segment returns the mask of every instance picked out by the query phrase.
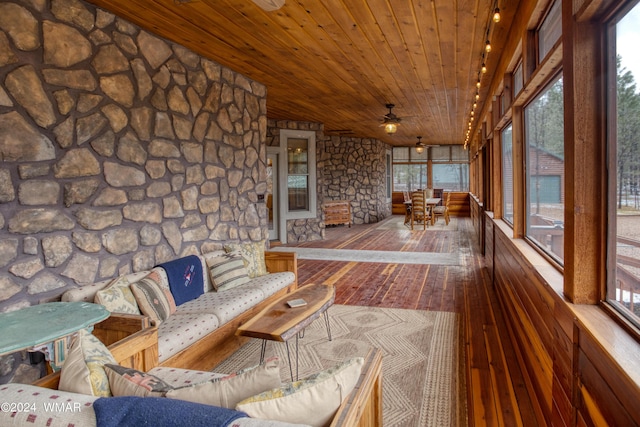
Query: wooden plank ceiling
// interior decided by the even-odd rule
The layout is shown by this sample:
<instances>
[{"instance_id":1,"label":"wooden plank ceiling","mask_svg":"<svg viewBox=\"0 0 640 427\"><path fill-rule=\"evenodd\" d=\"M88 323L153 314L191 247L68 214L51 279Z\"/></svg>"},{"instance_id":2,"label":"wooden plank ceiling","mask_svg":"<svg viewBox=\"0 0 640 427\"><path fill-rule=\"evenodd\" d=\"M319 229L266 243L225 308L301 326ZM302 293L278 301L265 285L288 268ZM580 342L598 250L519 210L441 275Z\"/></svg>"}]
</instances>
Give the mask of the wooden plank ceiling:
<instances>
[{"instance_id":1,"label":"wooden plank ceiling","mask_svg":"<svg viewBox=\"0 0 640 427\"><path fill-rule=\"evenodd\" d=\"M482 76L481 107L518 1L486 0L289 0L278 10L266 12L250 0L88 0L93 4L110 11L160 36L173 41L266 85L268 90L268 118L320 122L325 124L325 133L377 138L395 146L413 146L419 135L425 144L462 144L467 130L487 33L494 49L484 58L490 72ZM386 103L396 104L392 112L403 120L395 136L386 135L380 124L387 111ZM495 6L500 7L503 19L486 30Z\"/></svg>"}]
</instances>

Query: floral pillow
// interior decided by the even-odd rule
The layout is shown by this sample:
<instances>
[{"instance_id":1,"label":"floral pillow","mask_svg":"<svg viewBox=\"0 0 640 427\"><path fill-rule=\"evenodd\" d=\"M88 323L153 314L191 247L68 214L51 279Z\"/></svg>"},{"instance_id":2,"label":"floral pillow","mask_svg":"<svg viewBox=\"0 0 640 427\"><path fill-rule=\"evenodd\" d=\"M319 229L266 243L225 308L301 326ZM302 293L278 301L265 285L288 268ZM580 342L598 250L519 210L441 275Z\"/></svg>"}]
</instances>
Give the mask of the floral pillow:
<instances>
[{"instance_id":1,"label":"floral pillow","mask_svg":"<svg viewBox=\"0 0 640 427\"><path fill-rule=\"evenodd\" d=\"M108 378L104 369L104 364L118 364L106 346L93 335L85 330L80 330L73 342L61 369L59 388L60 390L102 397L107 397L111 396Z\"/></svg>"},{"instance_id":2,"label":"floral pillow","mask_svg":"<svg viewBox=\"0 0 640 427\"><path fill-rule=\"evenodd\" d=\"M223 246L227 253L237 253L241 255L245 264L249 278L254 278L268 274L264 258L265 241L263 239L262 241L249 243L234 243Z\"/></svg>"},{"instance_id":3,"label":"floral pillow","mask_svg":"<svg viewBox=\"0 0 640 427\"><path fill-rule=\"evenodd\" d=\"M141 314L135 298L129 287L130 283L126 276L115 278L109 285L95 293L94 303L101 304L110 312L130 314Z\"/></svg>"}]
</instances>

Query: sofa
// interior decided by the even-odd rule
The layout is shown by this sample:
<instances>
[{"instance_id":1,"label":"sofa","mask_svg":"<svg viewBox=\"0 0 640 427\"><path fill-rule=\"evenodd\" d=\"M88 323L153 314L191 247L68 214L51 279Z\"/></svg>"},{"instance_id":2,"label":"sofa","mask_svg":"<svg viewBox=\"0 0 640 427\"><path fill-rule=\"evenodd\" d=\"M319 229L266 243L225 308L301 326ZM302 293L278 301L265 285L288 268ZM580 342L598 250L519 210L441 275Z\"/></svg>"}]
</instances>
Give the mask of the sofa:
<instances>
[{"instance_id":1,"label":"sofa","mask_svg":"<svg viewBox=\"0 0 640 427\"><path fill-rule=\"evenodd\" d=\"M75 339L66 362L61 371L48 375L31 385L15 384L0 385L0 394L5 402L12 402L10 406L3 405L0 415L0 426L96 426L100 427L133 425L176 426L247 426L281 427L306 425L319 426L382 426L382 386L381 371L382 359L380 350L372 350L366 357L353 359L299 382L282 384L273 389L248 398L246 396L272 386L274 361L270 360L250 370L230 374L219 374L208 372L153 366L157 360L158 327L153 326L137 332L105 348L92 334L83 332ZM91 342L98 343L109 356L101 365L108 374L108 384L117 397L98 397L82 389L84 380L102 384L95 372L99 351ZM158 394L160 390L187 391L180 395ZM139 375L117 375L116 368L128 374L129 369ZM224 385L217 394L208 387ZM69 387L69 377L73 377L77 383ZM116 386L121 390L125 382L126 390L116 393ZM267 410L252 405L265 405L269 405ZM145 367L151 369L139 372L134 371ZM230 405L215 406L219 401ZM156 382L150 381L149 376L154 376ZM75 369L82 366L82 372Z\"/></svg>"},{"instance_id":2,"label":"sofa","mask_svg":"<svg viewBox=\"0 0 640 427\"><path fill-rule=\"evenodd\" d=\"M202 370L210 370L240 347L248 339L234 335L237 328L273 301L297 289L297 259L295 253L264 251L264 242L226 245L225 249L199 255L191 255L161 264L150 270L128 274L114 279L69 290L62 295L62 301L84 301L102 303L113 315L96 328L95 335L108 346L139 330L154 324L158 326L158 359L161 366ZM174 275L172 281L167 271L178 269L180 273L190 267L190 275L201 277L202 282L200 291L196 297L175 295L180 290L184 274ZM238 263L246 269L238 274L237 269ZM154 304L159 298L165 304Z\"/></svg>"}]
</instances>

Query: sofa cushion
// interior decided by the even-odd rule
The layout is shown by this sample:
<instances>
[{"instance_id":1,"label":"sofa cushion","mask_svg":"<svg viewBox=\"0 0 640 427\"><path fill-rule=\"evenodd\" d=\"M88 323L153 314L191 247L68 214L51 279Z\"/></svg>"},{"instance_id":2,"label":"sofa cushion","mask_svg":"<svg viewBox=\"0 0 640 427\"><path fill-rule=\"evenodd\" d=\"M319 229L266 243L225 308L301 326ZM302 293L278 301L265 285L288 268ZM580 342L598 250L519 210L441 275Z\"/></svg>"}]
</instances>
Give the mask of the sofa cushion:
<instances>
[{"instance_id":1,"label":"sofa cushion","mask_svg":"<svg viewBox=\"0 0 640 427\"><path fill-rule=\"evenodd\" d=\"M233 408L241 401L251 396L281 386L280 367L278 358L273 358L260 365L248 368L227 376L184 387L167 390L166 397L176 399L228 408Z\"/></svg>"},{"instance_id":2,"label":"sofa cushion","mask_svg":"<svg viewBox=\"0 0 640 427\"><path fill-rule=\"evenodd\" d=\"M225 253L215 257L205 257L207 265L209 269L209 274L214 290L221 292L244 284L250 281L242 255L231 253Z\"/></svg>"},{"instance_id":3,"label":"sofa cushion","mask_svg":"<svg viewBox=\"0 0 640 427\"><path fill-rule=\"evenodd\" d=\"M154 397L112 397L105 399L97 399L93 404L98 426L104 427L136 427L150 425L157 427L170 427L181 426L200 427L223 426L230 425L233 420L246 416L246 414L229 409L183 401ZM153 420L151 424L148 420Z\"/></svg>"},{"instance_id":4,"label":"sofa cushion","mask_svg":"<svg viewBox=\"0 0 640 427\"><path fill-rule=\"evenodd\" d=\"M344 399L349 395L355 386L360 375L364 361L364 358L352 358L339 365L311 376L303 380L285 384L279 388L271 390L249 398L237 404L236 409L245 412L251 417L263 418L296 423L305 423L315 426L321 427L328 424Z\"/></svg>"},{"instance_id":5,"label":"sofa cushion","mask_svg":"<svg viewBox=\"0 0 640 427\"><path fill-rule=\"evenodd\" d=\"M131 284L130 288L142 313L148 316L158 325L176 311L176 305L173 297L170 291L160 285L161 279L157 271L152 271L148 275L136 282Z\"/></svg>"},{"instance_id":6,"label":"sofa cushion","mask_svg":"<svg viewBox=\"0 0 640 427\"><path fill-rule=\"evenodd\" d=\"M176 305L180 305L198 297L204 292L204 285L203 268L200 256L190 255L157 265L163 268L167 275L170 289L175 301Z\"/></svg>"},{"instance_id":7,"label":"sofa cushion","mask_svg":"<svg viewBox=\"0 0 640 427\"><path fill-rule=\"evenodd\" d=\"M197 299L184 304L178 307L176 314L181 313L210 313L215 315L219 321L220 325L224 324L253 307L264 300L264 292L259 288L249 283L242 286L230 289L223 292L209 292L202 295Z\"/></svg>"},{"instance_id":8,"label":"sofa cushion","mask_svg":"<svg viewBox=\"0 0 640 427\"><path fill-rule=\"evenodd\" d=\"M3 402L19 403L22 408L32 408L36 410L10 412L0 409L0 426L61 427L77 426L88 427L96 427L95 413L91 403L98 398L94 396L49 389L27 384L9 383L0 385L0 394ZM52 410L44 411L45 404Z\"/></svg>"},{"instance_id":9,"label":"sofa cushion","mask_svg":"<svg viewBox=\"0 0 640 427\"><path fill-rule=\"evenodd\" d=\"M278 291L285 288L296 281L295 273L288 271L284 272L280 272L272 273L252 279L246 286L256 286L262 290L265 298L269 297Z\"/></svg>"},{"instance_id":10,"label":"sofa cushion","mask_svg":"<svg viewBox=\"0 0 640 427\"><path fill-rule=\"evenodd\" d=\"M158 326L158 351L159 361L162 362L172 356L184 349L219 327L220 323L215 315L210 313L182 313L176 312Z\"/></svg>"},{"instance_id":11,"label":"sofa cushion","mask_svg":"<svg viewBox=\"0 0 640 427\"><path fill-rule=\"evenodd\" d=\"M61 370L59 388L60 390L96 396L106 397L111 395L108 379L104 370L104 365L108 363L118 364L105 345L94 336L85 330L80 330L73 342Z\"/></svg>"},{"instance_id":12,"label":"sofa cushion","mask_svg":"<svg viewBox=\"0 0 640 427\"><path fill-rule=\"evenodd\" d=\"M145 397L150 396L163 397L166 392L172 388L172 387L159 378L151 374L139 371L135 369L113 364L106 364L104 368L108 378L111 391L113 396L134 396Z\"/></svg>"},{"instance_id":13,"label":"sofa cushion","mask_svg":"<svg viewBox=\"0 0 640 427\"><path fill-rule=\"evenodd\" d=\"M224 246L225 251L229 253L239 253L244 259L249 278L253 278L267 274L268 274L264 258L265 241L263 240L259 242L243 243L232 243Z\"/></svg>"}]
</instances>

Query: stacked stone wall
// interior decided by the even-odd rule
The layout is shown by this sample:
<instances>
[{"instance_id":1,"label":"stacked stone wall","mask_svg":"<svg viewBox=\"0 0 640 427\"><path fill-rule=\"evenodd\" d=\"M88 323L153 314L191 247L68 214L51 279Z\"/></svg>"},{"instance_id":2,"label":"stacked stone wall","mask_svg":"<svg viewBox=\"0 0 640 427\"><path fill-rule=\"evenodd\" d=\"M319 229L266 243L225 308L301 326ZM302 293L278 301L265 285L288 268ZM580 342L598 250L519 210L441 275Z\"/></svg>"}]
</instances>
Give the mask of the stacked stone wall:
<instances>
[{"instance_id":1,"label":"stacked stone wall","mask_svg":"<svg viewBox=\"0 0 640 427\"><path fill-rule=\"evenodd\" d=\"M365 224L378 222L391 215L391 205L386 198L386 153L390 148L387 144L375 139L324 135L324 127L321 123L278 120L269 120L266 143L270 146L279 146L280 129L316 131L317 218L287 220L287 243L297 243L325 239L325 229L322 210L322 200L350 200L354 224Z\"/></svg>"},{"instance_id":2,"label":"stacked stone wall","mask_svg":"<svg viewBox=\"0 0 640 427\"><path fill-rule=\"evenodd\" d=\"M265 86L175 44L163 40L129 23L80 0L20 0L0 2L0 312L57 299L68 287L79 286L133 271L140 271L176 257L216 249L229 241L258 241L267 237L265 208L256 195L266 190L265 140L267 127ZM0 365L0 378L12 369L6 359Z\"/></svg>"}]
</instances>

